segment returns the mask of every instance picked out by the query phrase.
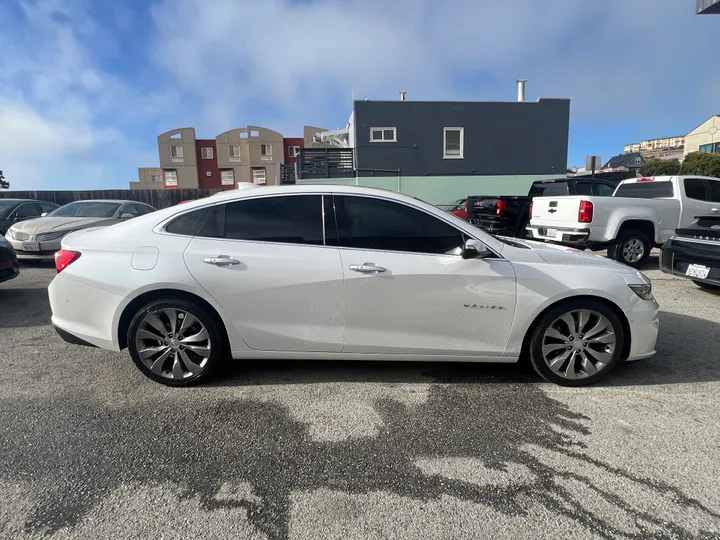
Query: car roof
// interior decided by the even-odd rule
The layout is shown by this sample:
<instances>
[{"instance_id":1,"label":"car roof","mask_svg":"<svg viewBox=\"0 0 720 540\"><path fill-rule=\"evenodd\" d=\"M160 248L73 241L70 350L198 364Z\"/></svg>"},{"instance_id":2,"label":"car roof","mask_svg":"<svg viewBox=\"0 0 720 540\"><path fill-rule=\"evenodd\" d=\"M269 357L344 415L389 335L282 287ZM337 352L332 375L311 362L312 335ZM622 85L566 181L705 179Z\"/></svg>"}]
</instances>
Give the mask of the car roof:
<instances>
[{"instance_id":1,"label":"car roof","mask_svg":"<svg viewBox=\"0 0 720 540\"><path fill-rule=\"evenodd\" d=\"M403 194L387 189L356 186L348 186L332 184L277 185L275 186L260 186L248 183L248 186L243 186L238 189L228 190L216 193L210 197L214 200L231 200L240 198L260 196L265 194L270 195L313 193L328 193L366 195L381 195L387 197L395 198L399 200L419 200L418 198ZM191 204L202 201L207 201L208 197L191 202Z\"/></svg>"},{"instance_id":2,"label":"car roof","mask_svg":"<svg viewBox=\"0 0 720 540\"><path fill-rule=\"evenodd\" d=\"M13 202L17 203L30 202L34 202L50 204L57 204L52 202L48 201L33 199L11 198L0 198L0 202Z\"/></svg>"},{"instance_id":3,"label":"car roof","mask_svg":"<svg viewBox=\"0 0 720 540\"><path fill-rule=\"evenodd\" d=\"M103 199L91 199L87 200L81 200L71 201L64 204L67 205L77 203L94 203L96 202L105 203L126 204L126 203L141 204L153 208L150 204L139 201L131 200L125 200Z\"/></svg>"}]
</instances>

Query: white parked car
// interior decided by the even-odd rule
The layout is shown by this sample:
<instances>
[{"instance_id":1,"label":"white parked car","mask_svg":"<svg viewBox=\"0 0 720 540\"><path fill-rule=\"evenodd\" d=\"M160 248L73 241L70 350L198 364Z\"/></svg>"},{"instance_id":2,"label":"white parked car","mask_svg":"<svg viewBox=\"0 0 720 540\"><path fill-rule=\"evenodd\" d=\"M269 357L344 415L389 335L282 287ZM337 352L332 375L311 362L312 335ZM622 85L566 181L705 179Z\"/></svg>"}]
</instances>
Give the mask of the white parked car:
<instances>
[{"instance_id":1,"label":"white parked car","mask_svg":"<svg viewBox=\"0 0 720 540\"><path fill-rule=\"evenodd\" d=\"M612 197L577 196L561 197L537 197L533 199L530 224L527 228L532 238L595 250L608 249L610 257L625 264L638 268L647 260L653 247L661 247L674 233L675 229L685 227L695 220L696 216L720 213L720 179L708 177L688 176L659 176L625 180L619 184Z\"/></svg>"},{"instance_id":2,"label":"white parked car","mask_svg":"<svg viewBox=\"0 0 720 540\"><path fill-rule=\"evenodd\" d=\"M66 341L118 351L127 348L139 369L152 380L177 387L199 382L209 377L228 355L235 359L439 360L514 363L526 352L540 376L558 384L576 387L601 380L621 361L648 358L655 353L659 309L645 275L619 263L564 247L496 238L444 211L414 198L382 190L336 186L247 187L163 210L106 229L74 233L64 238L56 259L58 274L49 286L53 325Z\"/></svg>"}]
</instances>

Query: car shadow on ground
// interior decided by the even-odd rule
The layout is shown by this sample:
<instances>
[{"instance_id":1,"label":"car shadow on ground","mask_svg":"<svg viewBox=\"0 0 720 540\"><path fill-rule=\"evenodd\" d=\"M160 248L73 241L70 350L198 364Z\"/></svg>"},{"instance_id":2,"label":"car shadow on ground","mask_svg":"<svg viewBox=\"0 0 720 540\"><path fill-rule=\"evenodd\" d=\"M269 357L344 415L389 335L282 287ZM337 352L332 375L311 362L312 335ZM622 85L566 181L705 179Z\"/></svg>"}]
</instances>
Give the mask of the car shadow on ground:
<instances>
[{"instance_id":1,"label":"car shadow on ground","mask_svg":"<svg viewBox=\"0 0 720 540\"><path fill-rule=\"evenodd\" d=\"M499 364L444 362L340 361L231 361L228 366L210 385L217 386L250 385L278 385L341 382L396 383L400 384L436 382L447 383L504 384L542 382L541 378L534 373L526 359L517 364ZM650 359L620 364L600 385L607 386L641 386L720 381L720 354L707 341L707 336L720 335L720 323L670 312L662 312L656 356Z\"/></svg>"},{"instance_id":2,"label":"car shadow on ground","mask_svg":"<svg viewBox=\"0 0 720 540\"><path fill-rule=\"evenodd\" d=\"M8 288L0 287L0 328L21 328L42 326L48 324L51 318L51 312L47 288Z\"/></svg>"}]
</instances>

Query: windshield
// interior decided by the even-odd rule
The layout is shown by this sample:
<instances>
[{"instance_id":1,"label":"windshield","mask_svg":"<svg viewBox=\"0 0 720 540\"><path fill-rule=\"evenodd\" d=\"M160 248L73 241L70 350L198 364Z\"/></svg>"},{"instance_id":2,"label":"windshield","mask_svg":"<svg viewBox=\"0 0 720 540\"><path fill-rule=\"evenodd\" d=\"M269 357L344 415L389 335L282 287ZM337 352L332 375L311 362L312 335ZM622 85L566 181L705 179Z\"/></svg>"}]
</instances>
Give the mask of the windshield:
<instances>
[{"instance_id":1,"label":"windshield","mask_svg":"<svg viewBox=\"0 0 720 540\"><path fill-rule=\"evenodd\" d=\"M101 202L73 202L59 208L47 215L54 217L87 217L110 218L115 214L120 205L119 203Z\"/></svg>"},{"instance_id":2,"label":"windshield","mask_svg":"<svg viewBox=\"0 0 720 540\"><path fill-rule=\"evenodd\" d=\"M4 201L0 200L0 218L6 218L9 213L13 210L18 203L14 201Z\"/></svg>"}]
</instances>

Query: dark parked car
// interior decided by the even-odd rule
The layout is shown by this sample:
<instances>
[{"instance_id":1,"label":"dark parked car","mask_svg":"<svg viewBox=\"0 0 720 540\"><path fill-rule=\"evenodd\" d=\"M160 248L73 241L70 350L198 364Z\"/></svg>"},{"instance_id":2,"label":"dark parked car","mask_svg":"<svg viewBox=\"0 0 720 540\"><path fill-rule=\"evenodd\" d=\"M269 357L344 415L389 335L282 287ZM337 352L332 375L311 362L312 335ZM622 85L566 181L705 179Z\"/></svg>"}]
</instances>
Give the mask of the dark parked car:
<instances>
[{"instance_id":1,"label":"dark parked car","mask_svg":"<svg viewBox=\"0 0 720 540\"><path fill-rule=\"evenodd\" d=\"M0 236L0 283L6 281L10 280L18 276L19 270L17 257L13 247L4 237Z\"/></svg>"},{"instance_id":2,"label":"dark parked car","mask_svg":"<svg viewBox=\"0 0 720 540\"><path fill-rule=\"evenodd\" d=\"M694 222L684 228L676 229L676 235L666 242L662 249L660 258L662 272L683 277L689 279L702 288L720 291L720 214L698 216Z\"/></svg>"},{"instance_id":3,"label":"dark parked car","mask_svg":"<svg viewBox=\"0 0 720 540\"><path fill-rule=\"evenodd\" d=\"M4 199L0 198L0 234L4 236L10 226L18 222L42 216L42 214L50 212L60 207L57 204L44 201L21 199Z\"/></svg>"},{"instance_id":4,"label":"dark parked car","mask_svg":"<svg viewBox=\"0 0 720 540\"><path fill-rule=\"evenodd\" d=\"M467 220L473 224L493 234L518 237L522 238L526 236L526 228L529 223L530 213L533 197L550 196L558 197L576 195L612 196L618 183L609 180L586 177L569 177L534 182L531 187L527 196L474 196L468 197L467 206Z\"/></svg>"}]
</instances>

